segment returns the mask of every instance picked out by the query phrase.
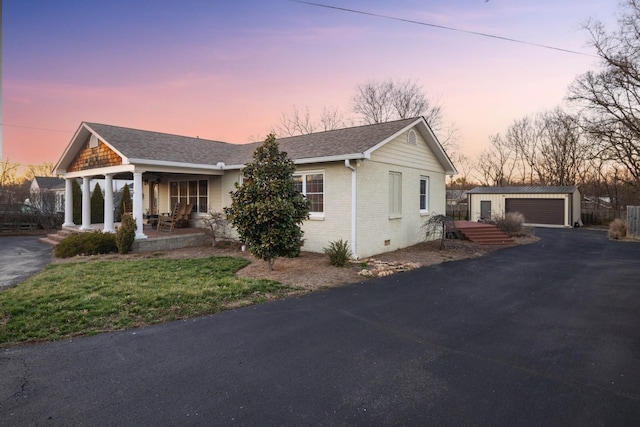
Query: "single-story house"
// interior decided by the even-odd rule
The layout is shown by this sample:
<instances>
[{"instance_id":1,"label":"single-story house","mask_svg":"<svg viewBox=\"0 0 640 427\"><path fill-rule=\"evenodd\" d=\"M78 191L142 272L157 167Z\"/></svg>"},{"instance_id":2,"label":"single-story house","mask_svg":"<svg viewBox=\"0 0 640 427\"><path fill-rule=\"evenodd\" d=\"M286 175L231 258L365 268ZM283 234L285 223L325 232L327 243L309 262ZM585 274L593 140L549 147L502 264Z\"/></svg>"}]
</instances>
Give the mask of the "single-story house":
<instances>
[{"instance_id":1,"label":"single-story house","mask_svg":"<svg viewBox=\"0 0 640 427\"><path fill-rule=\"evenodd\" d=\"M364 257L409 246L421 241L420 227L432 213L445 214L445 176L457 173L454 166L423 117L418 117L384 123L347 128L278 139L280 150L286 152L296 165L295 176L303 193L312 201L310 217L304 224L304 251L322 252L329 242L341 239L349 242L354 256ZM243 165L252 161L253 151L263 143L237 144L94 123L82 122L54 168L66 181L65 226L73 226L71 181L81 177L83 198L81 230L91 230L89 181L93 178L105 178L105 216L104 231L114 232L112 179L133 179L133 214L138 226L136 239L145 239L143 215L169 212L176 202L194 203L191 218L192 225L209 212L220 211L231 203L230 192L235 191L235 182L241 182Z\"/></svg>"},{"instance_id":2,"label":"single-story house","mask_svg":"<svg viewBox=\"0 0 640 427\"><path fill-rule=\"evenodd\" d=\"M31 205L44 212L63 212L64 208L65 183L64 179L57 177L51 177L35 176L30 186L30 201Z\"/></svg>"},{"instance_id":3,"label":"single-story house","mask_svg":"<svg viewBox=\"0 0 640 427\"><path fill-rule=\"evenodd\" d=\"M529 225L546 226L558 226L571 227L580 222L581 211L580 207L581 201L581 196L577 186L521 186L519 187L477 187L467 192L469 207L468 217L470 221L488 220L512 212L518 212L524 215L525 223Z\"/></svg>"}]
</instances>

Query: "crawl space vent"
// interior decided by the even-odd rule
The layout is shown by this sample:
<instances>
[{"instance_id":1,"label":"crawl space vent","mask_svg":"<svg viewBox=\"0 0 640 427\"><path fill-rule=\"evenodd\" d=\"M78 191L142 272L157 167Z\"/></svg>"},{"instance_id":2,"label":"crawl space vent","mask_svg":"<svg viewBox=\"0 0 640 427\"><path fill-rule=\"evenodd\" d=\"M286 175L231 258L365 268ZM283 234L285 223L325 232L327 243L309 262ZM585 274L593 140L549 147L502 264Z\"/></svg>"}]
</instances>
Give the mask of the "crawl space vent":
<instances>
[{"instance_id":1,"label":"crawl space vent","mask_svg":"<svg viewBox=\"0 0 640 427\"><path fill-rule=\"evenodd\" d=\"M98 146L98 140L97 136L92 134L90 138L89 145L90 148L97 148Z\"/></svg>"},{"instance_id":2,"label":"crawl space vent","mask_svg":"<svg viewBox=\"0 0 640 427\"><path fill-rule=\"evenodd\" d=\"M410 130L407 136L407 142L412 145L416 145L416 133L414 130Z\"/></svg>"}]
</instances>

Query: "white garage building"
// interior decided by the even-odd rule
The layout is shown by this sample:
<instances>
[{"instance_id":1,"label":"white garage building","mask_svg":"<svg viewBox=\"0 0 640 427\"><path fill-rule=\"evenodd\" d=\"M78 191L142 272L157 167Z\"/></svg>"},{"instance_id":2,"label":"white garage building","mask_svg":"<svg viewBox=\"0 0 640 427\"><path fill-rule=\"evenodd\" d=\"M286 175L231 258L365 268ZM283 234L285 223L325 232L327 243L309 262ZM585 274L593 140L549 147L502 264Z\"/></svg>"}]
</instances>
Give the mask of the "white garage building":
<instances>
[{"instance_id":1,"label":"white garage building","mask_svg":"<svg viewBox=\"0 0 640 427\"><path fill-rule=\"evenodd\" d=\"M521 187L477 187L467 192L469 211L469 221L478 221L502 216L510 212L519 212L524 215L526 224L541 226L558 226L571 227L580 222L580 208L581 196L577 186L525 186Z\"/></svg>"}]
</instances>

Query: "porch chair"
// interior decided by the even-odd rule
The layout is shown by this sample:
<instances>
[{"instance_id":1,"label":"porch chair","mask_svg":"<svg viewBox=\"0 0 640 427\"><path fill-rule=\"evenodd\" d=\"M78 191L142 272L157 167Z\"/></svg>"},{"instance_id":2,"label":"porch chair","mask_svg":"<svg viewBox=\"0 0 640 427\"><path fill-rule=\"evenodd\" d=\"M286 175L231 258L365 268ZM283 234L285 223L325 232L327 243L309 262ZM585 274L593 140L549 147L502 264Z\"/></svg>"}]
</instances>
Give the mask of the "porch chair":
<instances>
[{"instance_id":1,"label":"porch chair","mask_svg":"<svg viewBox=\"0 0 640 427\"><path fill-rule=\"evenodd\" d=\"M178 214L178 218L176 226L179 228L189 228L189 219L194 206L193 204L181 204L180 209Z\"/></svg>"},{"instance_id":2,"label":"porch chair","mask_svg":"<svg viewBox=\"0 0 640 427\"><path fill-rule=\"evenodd\" d=\"M158 219L157 230L159 232L163 231L172 232L175 227L176 223L180 217L179 215L181 207L181 203L176 203L173 208L172 212L168 214L159 215Z\"/></svg>"}]
</instances>

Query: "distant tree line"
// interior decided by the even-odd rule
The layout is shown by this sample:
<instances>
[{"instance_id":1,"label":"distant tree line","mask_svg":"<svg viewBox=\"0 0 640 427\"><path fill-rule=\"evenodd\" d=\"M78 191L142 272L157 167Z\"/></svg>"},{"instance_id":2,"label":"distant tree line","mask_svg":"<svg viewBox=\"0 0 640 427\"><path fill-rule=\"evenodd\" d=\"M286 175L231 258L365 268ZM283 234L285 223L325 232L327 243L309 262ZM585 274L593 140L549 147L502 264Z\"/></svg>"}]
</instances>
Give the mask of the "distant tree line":
<instances>
[{"instance_id":1,"label":"distant tree line","mask_svg":"<svg viewBox=\"0 0 640 427\"><path fill-rule=\"evenodd\" d=\"M490 147L481 153L475 166L475 177L479 184L493 186L518 185L580 185L583 194L608 197L614 209L639 203L640 197L640 37L640 1L627 0L622 3L618 30L609 32L601 22L593 20L583 25L591 37L591 43L600 58L600 69L578 76L569 88L565 106L515 120L504 133L490 136ZM453 186L470 184L463 179L452 182Z\"/></svg>"}]
</instances>

